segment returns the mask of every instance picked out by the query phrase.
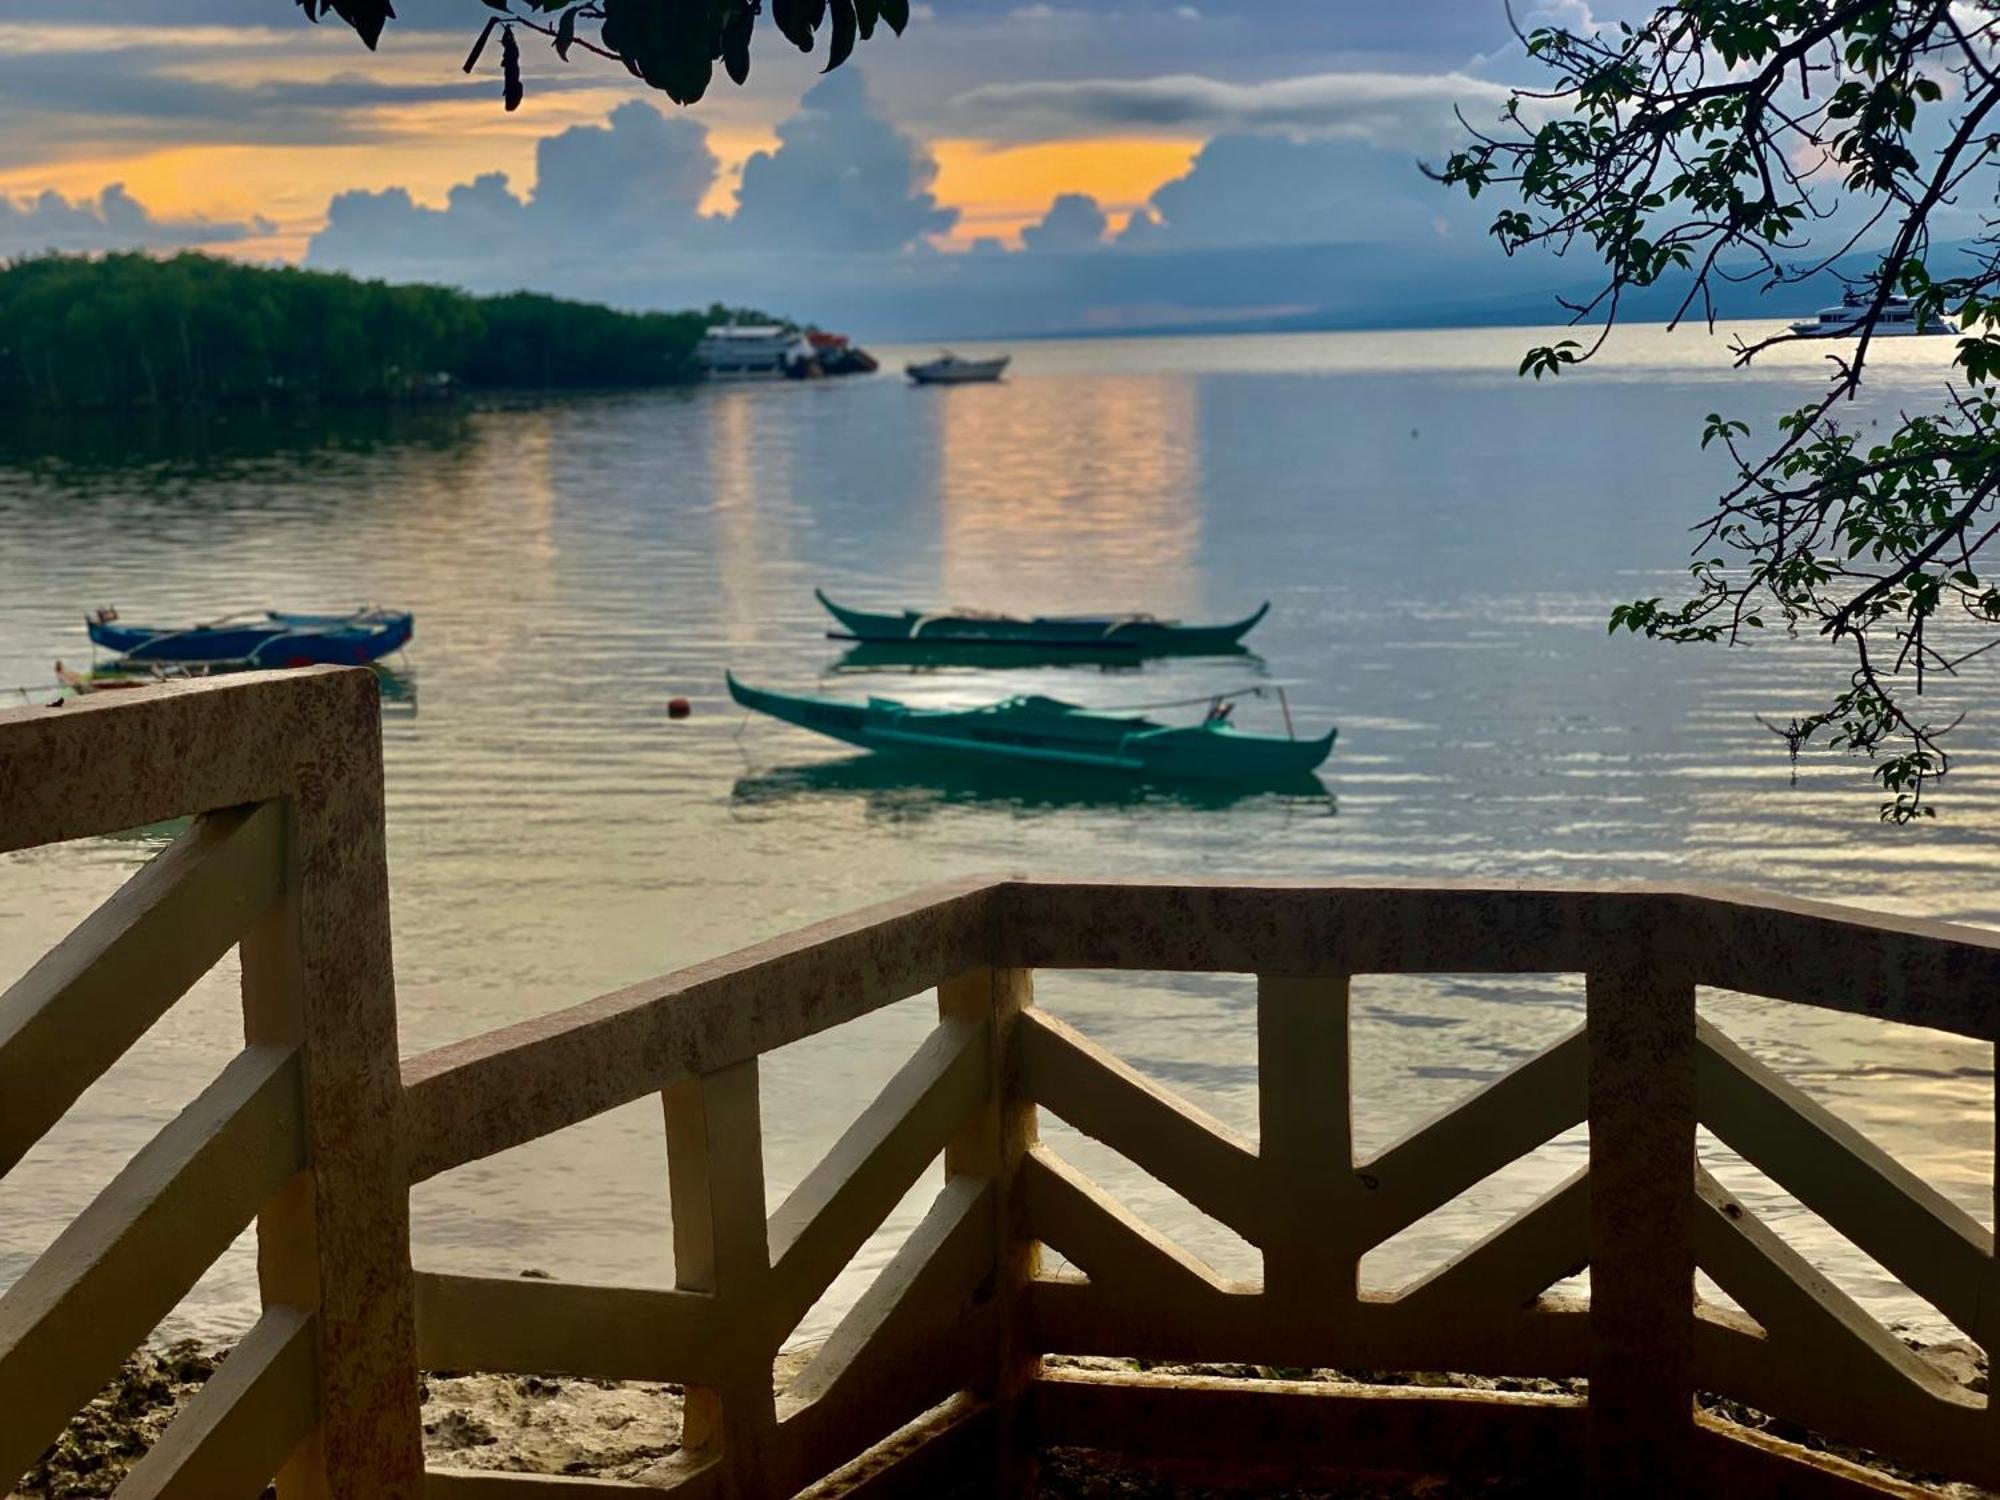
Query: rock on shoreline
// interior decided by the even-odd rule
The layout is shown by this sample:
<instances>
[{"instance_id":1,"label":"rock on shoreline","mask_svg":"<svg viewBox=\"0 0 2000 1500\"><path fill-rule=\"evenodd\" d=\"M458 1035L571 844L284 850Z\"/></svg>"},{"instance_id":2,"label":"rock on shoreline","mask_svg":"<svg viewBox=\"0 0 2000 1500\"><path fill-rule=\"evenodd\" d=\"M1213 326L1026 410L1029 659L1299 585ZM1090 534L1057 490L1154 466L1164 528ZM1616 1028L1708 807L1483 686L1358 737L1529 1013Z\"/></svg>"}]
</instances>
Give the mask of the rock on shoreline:
<instances>
[{"instance_id":1,"label":"rock on shoreline","mask_svg":"<svg viewBox=\"0 0 2000 1500\"><path fill-rule=\"evenodd\" d=\"M664 1466L679 1449L682 1397L679 1386L584 1379L432 1372L423 1381L423 1414L426 1454L435 1466L580 1475L644 1482L665 1477ZM100 1500L111 1493L184 1403L214 1374L228 1352L193 1341L140 1351L78 1416L14 1494L22 1500ZM1154 1476L1121 1473L1078 1453L1054 1453L1045 1466L1042 1494L1050 1500L1198 1500L1207 1490L1176 1487ZM1582 1382L1433 1375L1386 1375L1202 1365L1150 1367L1165 1373L1581 1394ZM1373 1500L1420 1495L1437 1500L1533 1493L1546 1497L1550 1490L1532 1475L1469 1485L1368 1481L1291 1491L1292 1500ZM1706 1409L1762 1432L1867 1464L1868 1456L1821 1442L1793 1425L1730 1402L1709 1400ZM1961 1342L1929 1346L1911 1344L1936 1367L1976 1394L1986 1390L1986 1361L1974 1346ZM1892 1469L1905 1482L1927 1484L1949 1500L1987 1500L1993 1492ZM1053 1360L1090 1368L1134 1369L1130 1360ZM775 1377L782 1386L803 1362L803 1354L783 1357Z\"/></svg>"}]
</instances>

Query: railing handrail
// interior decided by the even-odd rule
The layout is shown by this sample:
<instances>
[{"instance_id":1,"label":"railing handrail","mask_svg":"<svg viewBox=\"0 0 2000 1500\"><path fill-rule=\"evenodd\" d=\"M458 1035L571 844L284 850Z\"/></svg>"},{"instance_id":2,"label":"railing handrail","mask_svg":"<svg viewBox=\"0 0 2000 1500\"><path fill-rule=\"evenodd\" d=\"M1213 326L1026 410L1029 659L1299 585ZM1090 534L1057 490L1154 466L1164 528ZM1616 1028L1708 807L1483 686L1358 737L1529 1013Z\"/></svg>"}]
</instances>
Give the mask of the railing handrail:
<instances>
[{"instance_id":1,"label":"railing handrail","mask_svg":"<svg viewBox=\"0 0 2000 1500\"><path fill-rule=\"evenodd\" d=\"M127 830L225 808L271 801L294 791L308 766L315 776L368 778L368 765L380 761L379 698L373 674L359 668L315 667L170 683L72 699L57 705L0 710L0 853Z\"/></svg>"},{"instance_id":2,"label":"railing handrail","mask_svg":"<svg viewBox=\"0 0 2000 1500\"><path fill-rule=\"evenodd\" d=\"M990 942L989 881L944 883L587 1000L577 1005L433 1049L402 1063L414 1183L697 1076L755 1057L936 986L940 978L983 964ZM568 1080L560 1092L541 1085L551 1076Z\"/></svg>"},{"instance_id":3,"label":"railing handrail","mask_svg":"<svg viewBox=\"0 0 2000 1500\"><path fill-rule=\"evenodd\" d=\"M986 964L1042 968L1311 973L1575 973L1634 952L1628 932L1592 933L1588 916L1642 912L1678 953L1693 952L1698 983L1941 1030L1979 1040L2000 1040L2000 932L1722 886L1628 885L1606 889L1554 883L1107 879L983 876L945 882L405 1059L402 1070L417 1135L441 1144L418 1146L411 1165L416 1182L663 1087L665 1083L780 1047L931 986L939 974ZM1299 957L1295 939L1273 958L1230 945L1228 916L1214 907L1287 896L1303 907L1423 906L1409 958L1327 944L1328 957ZM1152 946L1138 927L1053 938L1041 904L1056 896L1084 909L1098 902L1159 907L1199 900L1210 908ZM1529 916L1481 956L1445 957L1460 925L1449 918L1496 905ZM546 1070L567 1071L562 1050L573 1043L618 1066L580 1082L568 1101L529 1099L526 1082ZM809 993L795 1015L740 1014L721 1032L718 1017L742 1007L750 990L796 984ZM472 1121L473 1094L484 1100L520 1100L520 1119ZM1890 945L1866 967L1851 960L1857 940ZM877 973L860 973L845 950L872 946ZM1717 955L1718 931L1734 927L1744 953ZM672 1030L683 1025L702 1050L675 1054ZM1539 925L1545 934L1539 946L1520 939Z\"/></svg>"}]
</instances>

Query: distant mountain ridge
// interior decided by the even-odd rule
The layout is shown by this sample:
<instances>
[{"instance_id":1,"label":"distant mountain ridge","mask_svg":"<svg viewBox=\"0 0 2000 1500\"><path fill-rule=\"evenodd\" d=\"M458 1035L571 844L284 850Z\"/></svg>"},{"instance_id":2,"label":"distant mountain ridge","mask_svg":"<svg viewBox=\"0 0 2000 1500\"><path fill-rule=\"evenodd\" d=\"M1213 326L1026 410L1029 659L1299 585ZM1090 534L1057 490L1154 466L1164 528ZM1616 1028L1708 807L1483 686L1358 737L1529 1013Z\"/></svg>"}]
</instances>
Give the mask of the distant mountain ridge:
<instances>
[{"instance_id":1,"label":"distant mountain ridge","mask_svg":"<svg viewBox=\"0 0 2000 1500\"><path fill-rule=\"evenodd\" d=\"M1171 319L1112 327L1050 329L1027 337L1171 337L1466 327L1554 326L1570 321L1564 302L1582 304L1594 296L1602 283L1556 273L1572 271L1572 262L1551 257L1499 267L1519 274L1518 284L1440 298L1423 295L1422 288L1444 278L1463 285L1470 258L1425 257L1415 266L1405 251L1404 263L1391 274L1359 276L1375 294L1301 310L1181 320ZM1857 250L1809 278L1765 290L1766 275L1740 262L1711 283L1713 314L1718 321L1800 318L1839 301L1849 285L1861 281L1877 264L1878 252ZM1620 302L1622 321L1664 323L1680 312L1690 281L1683 274L1647 288L1628 288ZM1934 276L1962 275L1973 266L1977 246L1964 240L1935 248L1926 259ZM1317 252L1333 259L1362 263L1374 247L1321 247ZM1706 318L1705 304L1698 301L1685 314L1690 319ZM1492 276L1494 268L1482 265L1476 275Z\"/></svg>"}]
</instances>

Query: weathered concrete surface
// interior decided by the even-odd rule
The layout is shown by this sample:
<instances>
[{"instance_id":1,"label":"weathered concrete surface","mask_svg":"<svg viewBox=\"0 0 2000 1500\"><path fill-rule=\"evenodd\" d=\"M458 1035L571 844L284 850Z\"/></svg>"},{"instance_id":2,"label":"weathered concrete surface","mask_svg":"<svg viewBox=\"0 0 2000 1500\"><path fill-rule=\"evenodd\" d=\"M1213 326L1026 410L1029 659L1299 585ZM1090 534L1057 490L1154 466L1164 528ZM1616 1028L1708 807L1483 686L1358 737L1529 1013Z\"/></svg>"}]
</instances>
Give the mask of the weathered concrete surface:
<instances>
[{"instance_id":1,"label":"weathered concrete surface","mask_svg":"<svg viewBox=\"0 0 2000 1500\"><path fill-rule=\"evenodd\" d=\"M2000 1485L2000 1411L1915 1368L1916 1361L1747 1219L1700 1258L1765 1331L1692 1317L1689 1290L1701 1227L1738 1217L1727 1202L1689 1228L1691 1141L1700 1107L1692 993L1711 983L1993 1039L2000 1036L2000 936L1765 897L1696 890L985 880L922 894L402 1063L397 1054L376 686L367 672L301 672L140 691L113 700L0 715L0 851L184 815L268 803L245 821L278 819L276 894L243 943L246 1040L302 1051L309 1172L271 1193L260 1216L260 1273L266 1305L314 1312L319 1431L280 1481L287 1500L417 1497L424 1487L419 1361L537 1369L470 1342L418 1354L405 1187L658 1089L705 1093L753 1076L756 1055L942 982L945 1013L994 1027L989 1099L946 1156L952 1172L1000 1179L986 1257L1000 1256L1014 1345L965 1383L1010 1408L1009 1381L1032 1379L1041 1350L1577 1375L1589 1369L1600 1493L1684 1492L1679 1468L1725 1443L1692 1416L1695 1388L1722 1389L1886 1452ZM1411 1215L1451 1196L1458 1135L1532 1145L1550 1116L1528 1087L1564 1069L1531 1064L1466 1114L1357 1167L1345 1135L1339 1016L1349 973L1556 971L1588 974L1587 1063L1550 1107L1568 1120L1587 1084L1593 1155L1588 1187L1565 1188L1400 1301L1355 1296L1352 1263L1385 1226L1381 1182ZM1035 966L1257 972L1265 990L1263 1136L1254 1148L1221 1138L1199 1201L1234 1206L1267 1259L1265 1287L1222 1285L1073 1172L1030 1149L1035 1060L1065 1062L1124 1092L1094 1115L1113 1137L1163 1118L1183 1133L1205 1127L1025 1017ZM1991 1349L2000 1281L1986 1228L1950 1216L1802 1105L1737 1068L1773 1104L1750 1130L1820 1176L1833 1222L1876 1204L1854 1237ZM704 1197L736 1201L736 1233L678 1261L711 1268L726 1365L609 1365L610 1372L733 1390L732 1488L791 1487L756 1457L771 1428L763 1369L783 1330L729 1283L768 1272L754 1089L743 1089L729 1127L676 1133L674 1171L705 1166ZM75 1384L0 1455L25 1461L150 1319L93 1349L17 1358L15 1385L66 1365ZM630 1443L567 1464L651 1463L670 1440L643 1391L584 1402L609 1408L584 1427L635 1427ZM1271 1409L1517 1407L1521 1404L1271 1390ZM515 1380L473 1392L524 1431L559 1413L563 1392ZM506 1448L489 1417L465 1410L428 1423L453 1457ZM1587 1313L1526 1305L1588 1259L1599 1300ZM1092 1281L1030 1280L1036 1238L1064 1250ZM1169 1421L1172 1402L1110 1389L1092 1410ZM1248 1388L1216 1392L1193 1383L1181 1410L1239 1408ZM817 1420L862 1447L877 1429L823 1412ZM1059 1410L1048 1379L1025 1404L1038 1421ZM1116 1447L1104 1421L1059 1440ZM844 1455L814 1433L812 1475ZM702 1400L689 1397L687 1439L703 1434ZM861 1214L840 1230L858 1244L877 1220ZM982 992L967 970L1016 976ZM1745 1472L1780 1462L1758 1449Z\"/></svg>"}]
</instances>

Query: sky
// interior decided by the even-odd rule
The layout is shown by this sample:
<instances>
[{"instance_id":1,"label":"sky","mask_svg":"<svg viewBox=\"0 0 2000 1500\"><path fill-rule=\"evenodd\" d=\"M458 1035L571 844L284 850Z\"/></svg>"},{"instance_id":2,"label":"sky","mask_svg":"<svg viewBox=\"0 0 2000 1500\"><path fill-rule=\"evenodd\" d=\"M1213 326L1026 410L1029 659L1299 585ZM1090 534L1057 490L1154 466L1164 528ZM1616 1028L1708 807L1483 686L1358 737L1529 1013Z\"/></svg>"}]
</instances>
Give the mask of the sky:
<instances>
[{"instance_id":1,"label":"sky","mask_svg":"<svg viewBox=\"0 0 2000 1500\"><path fill-rule=\"evenodd\" d=\"M929 0L900 39L883 31L833 75L762 29L748 87L718 84L689 110L580 52L567 65L526 37L527 103L503 113L492 59L472 78L459 67L487 9L476 0L406 0L375 55L342 26L306 24L294 0L178 0L141 9L139 0L10 0L0 21L0 253L177 247L489 291L528 287L636 307L741 303L879 338L1214 326L1320 318L1385 323L1474 283L1547 312L1549 271L1513 277L1484 232L1490 209L1447 194L1417 171L1460 139L1453 107L1491 119L1509 78L1525 77L1501 0L1030 0ZM1527 0L1521 19L1591 25L1637 9L1617 0Z\"/></svg>"}]
</instances>

